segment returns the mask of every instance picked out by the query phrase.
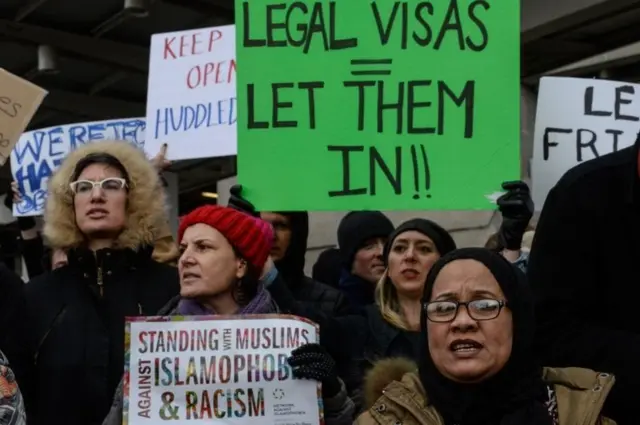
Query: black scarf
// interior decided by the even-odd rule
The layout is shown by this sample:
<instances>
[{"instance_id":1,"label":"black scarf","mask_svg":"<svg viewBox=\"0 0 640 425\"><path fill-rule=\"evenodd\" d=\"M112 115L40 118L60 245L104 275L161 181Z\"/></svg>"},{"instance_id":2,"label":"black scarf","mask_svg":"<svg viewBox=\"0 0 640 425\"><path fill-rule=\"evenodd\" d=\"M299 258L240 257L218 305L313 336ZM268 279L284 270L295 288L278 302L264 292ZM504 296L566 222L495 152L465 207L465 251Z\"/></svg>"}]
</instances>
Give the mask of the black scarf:
<instances>
[{"instance_id":1,"label":"black scarf","mask_svg":"<svg viewBox=\"0 0 640 425\"><path fill-rule=\"evenodd\" d=\"M453 251L441 258L430 271L426 281L423 298L423 305L430 300L435 280L440 271L449 263L461 259L473 259L485 265L495 277L505 296L513 316L513 342L511 355L503 369L495 375L478 384L460 384L445 378L436 368L429 354L427 332L427 319L423 309L421 320L422 337L420 363L420 376L430 402L444 418L446 424L467 425L551 425L552 421L545 405L548 396L546 386L542 380L542 370L535 361L532 350L534 331L533 299L526 282L524 274L500 255L483 248L465 248Z\"/></svg>"}]
</instances>

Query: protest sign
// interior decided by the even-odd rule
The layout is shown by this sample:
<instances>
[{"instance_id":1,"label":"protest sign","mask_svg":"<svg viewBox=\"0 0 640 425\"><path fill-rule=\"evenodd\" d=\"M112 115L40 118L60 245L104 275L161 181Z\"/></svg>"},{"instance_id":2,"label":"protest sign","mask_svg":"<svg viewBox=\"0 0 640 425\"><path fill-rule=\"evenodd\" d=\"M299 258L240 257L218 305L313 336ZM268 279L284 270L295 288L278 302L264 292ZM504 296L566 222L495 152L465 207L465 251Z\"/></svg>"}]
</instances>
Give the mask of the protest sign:
<instances>
[{"instance_id":1,"label":"protest sign","mask_svg":"<svg viewBox=\"0 0 640 425\"><path fill-rule=\"evenodd\" d=\"M15 216L27 216L42 215L47 195L47 183L49 178L55 170L69 153L84 144L101 140L128 140L143 149L145 142L145 120L141 118L126 119L81 123L47 128L23 133L11 154L11 168L13 178L17 183L23 198L21 203L14 205L13 211Z\"/></svg>"},{"instance_id":2,"label":"protest sign","mask_svg":"<svg viewBox=\"0 0 640 425\"><path fill-rule=\"evenodd\" d=\"M0 166L5 164L11 152L21 134L27 126L48 92L40 87L33 84L0 68Z\"/></svg>"},{"instance_id":3,"label":"protest sign","mask_svg":"<svg viewBox=\"0 0 640 425\"><path fill-rule=\"evenodd\" d=\"M240 65L238 73L238 176L247 196L260 210L340 210L495 209L489 198L499 188L502 181L519 178L519 2L455 1L323 1L271 2L267 0L236 0L237 58Z\"/></svg>"},{"instance_id":4,"label":"protest sign","mask_svg":"<svg viewBox=\"0 0 640 425\"><path fill-rule=\"evenodd\" d=\"M318 342L318 326L295 316L263 315L246 316L212 316L128 318L125 343L127 351L126 356L124 415L123 425L155 424L169 420L176 425L207 423L217 420L228 425L281 424L318 424L321 416L319 384L314 381L294 379L287 360L292 350L304 344Z\"/></svg>"},{"instance_id":5,"label":"protest sign","mask_svg":"<svg viewBox=\"0 0 640 425\"><path fill-rule=\"evenodd\" d=\"M614 81L557 77L542 77L539 88L534 136L534 145L532 167L532 194L537 210L541 210L548 193L566 171L578 164L627 147L634 143L640 128L640 85Z\"/></svg>"},{"instance_id":6,"label":"protest sign","mask_svg":"<svg viewBox=\"0 0 640 425\"><path fill-rule=\"evenodd\" d=\"M147 103L147 115L148 131L146 149L149 154L155 154L163 143L168 143L167 159L176 160L236 155L236 94L235 29L233 25L152 35L151 43Z\"/></svg>"}]
</instances>

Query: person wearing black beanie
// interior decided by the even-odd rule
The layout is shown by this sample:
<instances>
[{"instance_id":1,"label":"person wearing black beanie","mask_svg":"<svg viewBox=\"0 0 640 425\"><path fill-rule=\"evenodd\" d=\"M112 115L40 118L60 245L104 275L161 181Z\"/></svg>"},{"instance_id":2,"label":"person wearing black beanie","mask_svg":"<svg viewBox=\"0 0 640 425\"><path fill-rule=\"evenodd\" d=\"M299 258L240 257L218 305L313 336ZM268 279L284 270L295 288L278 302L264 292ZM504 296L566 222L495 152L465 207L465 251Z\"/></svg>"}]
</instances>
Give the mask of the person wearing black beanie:
<instances>
[{"instance_id":1,"label":"person wearing black beanie","mask_svg":"<svg viewBox=\"0 0 640 425\"><path fill-rule=\"evenodd\" d=\"M384 271L383 248L389 235L393 230L393 224L386 216L379 211L352 211L343 218L338 227L337 236L341 257L342 271L339 284L340 290L345 294L354 310L374 303L374 291L376 283L381 277Z\"/></svg>"}]
</instances>

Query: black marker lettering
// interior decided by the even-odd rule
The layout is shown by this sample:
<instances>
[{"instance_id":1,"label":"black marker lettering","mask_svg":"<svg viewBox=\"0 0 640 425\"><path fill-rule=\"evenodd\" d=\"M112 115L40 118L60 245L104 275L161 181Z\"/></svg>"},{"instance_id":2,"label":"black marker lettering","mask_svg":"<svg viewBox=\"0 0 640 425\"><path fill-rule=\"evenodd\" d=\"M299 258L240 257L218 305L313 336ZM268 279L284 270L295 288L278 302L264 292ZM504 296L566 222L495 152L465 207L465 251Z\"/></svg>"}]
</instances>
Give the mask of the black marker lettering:
<instances>
[{"instance_id":1,"label":"black marker lettering","mask_svg":"<svg viewBox=\"0 0 640 425\"><path fill-rule=\"evenodd\" d=\"M384 112L387 110L396 111L396 134L402 134L403 122L404 94L405 82L398 82L398 95L395 101L388 103L384 103L384 81L378 81L377 86L378 90L377 109L377 133L384 133Z\"/></svg>"},{"instance_id":2,"label":"black marker lettering","mask_svg":"<svg viewBox=\"0 0 640 425\"><path fill-rule=\"evenodd\" d=\"M409 81L407 85L407 94L408 98L407 103L407 121L407 134L434 134L436 130L434 127L416 127L414 124L414 114L416 109L423 108L429 108L433 105L431 101L417 102L415 99L415 91L417 87L427 87L431 85L431 80L425 80L421 81Z\"/></svg>"},{"instance_id":3,"label":"black marker lettering","mask_svg":"<svg viewBox=\"0 0 640 425\"><path fill-rule=\"evenodd\" d=\"M325 51L330 50L330 44L328 36L326 31L323 13L323 3L315 3L313 8L311 12L311 16L305 45L303 49L303 53L308 53L310 48L311 43L314 38L314 33L319 33L322 37L324 47Z\"/></svg>"},{"instance_id":4,"label":"black marker lettering","mask_svg":"<svg viewBox=\"0 0 640 425\"><path fill-rule=\"evenodd\" d=\"M488 46L489 36L487 28L483 21L476 15L476 8L481 7L487 11L491 8L488 2L484 0L475 0L469 4L468 9L468 14L469 18L477 27L481 35L481 40L479 43L475 43L468 35L466 38L466 45L473 51L478 52L482 51Z\"/></svg>"},{"instance_id":5,"label":"black marker lettering","mask_svg":"<svg viewBox=\"0 0 640 425\"><path fill-rule=\"evenodd\" d=\"M330 20L329 24L330 42L331 50L341 50L350 48L357 47L358 41L356 37L342 39L338 38L336 28L336 16L337 12L336 7L336 2L330 2L329 6L330 10Z\"/></svg>"},{"instance_id":6,"label":"black marker lettering","mask_svg":"<svg viewBox=\"0 0 640 425\"><path fill-rule=\"evenodd\" d=\"M395 178L389 167L375 147L376 146L370 146L370 195L374 196L376 193L376 164L378 165L393 188L395 194L400 194L402 187L402 173L401 160L402 152L399 146L395 148Z\"/></svg>"},{"instance_id":7,"label":"black marker lettering","mask_svg":"<svg viewBox=\"0 0 640 425\"><path fill-rule=\"evenodd\" d=\"M474 130L474 113L475 91L475 81L467 81L459 96L454 93L447 85L445 82L441 81L438 84L438 94L439 98L438 107L438 134L440 135L444 134L445 124L445 95L455 102L455 106L461 107L464 103L465 109L465 117L464 138L472 138Z\"/></svg>"},{"instance_id":8,"label":"black marker lettering","mask_svg":"<svg viewBox=\"0 0 640 425\"><path fill-rule=\"evenodd\" d=\"M394 23L400 6L400 2L395 2L391 13L389 18L386 23L386 27L383 27L383 21L379 11L378 6L376 2L371 2L372 9L375 19L381 44L383 46L387 45L390 39Z\"/></svg>"},{"instance_id":9,"label":"black marker lettering","mask_svg":"<svg viewBox=\"0 0 640 425\"><path fill-rule=\"evenodd\" d=\"M621 106L630 104L633 102L632 99L622 99L623 94L629 94L634 95L635 91L634 87L630 85L623 85L625 86L616 87L615 91L616 93L614 108L615 114L615 120L622 120L638 122L640 118L636 116L630 115L623 115L621 112Z\"/></svg>"},{"instance_id":10,"label":"black marker lettering","mask_svg":"<svg viewBox=\"0 0 640 425\"><path fill-rule=\"evenodd\" d=\"M250 35L250 13L249 2L245 1L242 5L243 13L243 47L263 47L267 44L265 39L252 39Z\"/></svg>"},{"instance_id":11,"label":"black marker lettering","mask_svg":"<svg viewBox=\"0 0 640 425\"><path fill-rule=\"evenodd\" d=\"M577 142L576 146L577 150L577 162L583 162L582 151L583 148L590 148L595 157L599 157L598 153L595 146L597 139L596 133L591 130L585 129L577 129ZM590 140L585 143L583 140L583 134L590 134Z\"/></svg>"},{"instance_id":12,"label":"black marker lettering","mask_svg":"<svg viewBox=\"0 0 640 425\"><path fill-rule=\"evenodd\" d=\"M570 134L574 131L570 129L554 128L548 127L544 129L543 142L543 160L547 161L549 158L549 153L550 147L558 146L558 143L555 141L550 141L550 134L553 133L566 134Z\"/></svg>"},{"instance_id":13,"label":"black marker lettering","mask_svg":"<svg viewBox=\"0 0 640 425\"><path fill-rule=\"evenodd\" d=\"M307 37L307 29L305 25L300 25L296 28L300 31L301 38L297 39L294 38L290 30L291 25L287 25L286 28L287 39L289 44L295 47L302 47L304 44ZM309 12L307 6L304 2L298 2L298 1L291 4L288 9L286 15L286 19L287 23L291 22L292 18L291 16L294 11L299 10L305 15Z\"/></svg>"},{"instance_id":14,"label":"black marker lettering","mask_svg":"<svg viewBox=\"0 0 640 425\"><path fill-rule=\"evenodd\" d=\"M415 12L415 17L420 27L424 28L425 34L423 37L420 37L416 31L413 32L413 39L416 44L422 47L428 46L431 41L433 36L433 32L427 20L423 15L425 11L428 15L433 16L434 11L432 3L426 2L422 2L417 5Z\"/></svg>"},{"instance_id":15,"label":"black marker lettering","mask_svg":"<svg viewBox=\"0 0 640 425\"><path fill-rule=\"evenodd\" d=\"M352 152L364 152L364 146L327 146L327 150L330 152L341 152L342 162L343 182L343 186L342 190L336 191L328 191L328 197L348 196L357 195L362 195L367 193L367 188L351 189L350 172L351 172L349 158L349 154Z\"/></svg>"},{"instance_id":16,"label":"black marker lettering","mask_svg":"<svg viewBox=\"0 0 640 425\"><path fill-rule=\"evenodd\" d=\"M594 111L593 109L594 87L592 86L585 89L584 102L584 114L591 116L610 116L614 113L605 111Z\"/></svg>"},{"instance_id":17,"label":"black marker lettering","mask_svg":"<svg viewBox=\"0 0 640 425\"><path fill-rule=\"evenodd\" d=\"M279 98L279 93L278 93L280 89L289 89L294 87L294 83L272 83L272 124L273 128L292 128L297 127L297 121L280 121L279 116L279 109L289 109L293 107L293 102L281 102Z\"/></svg>"},{"instance_id":18,"label":"black marker lettering","mask_svg":"<svg viewBox=\"0 0 640 425\"><path fill-rule=\"evenodd\" d=\"M365 97L365 88L375 86L375 81L353 81L349 82L344 82L343 85L345 87L358 87L358 131L363 131L365 123L365 104L366 106Z\"/></svg>"},{"instance_id":19,"label":"black marker lettering","mask_svg":"<svg viewBox=\"0 0 640 425\"><path fill-rule=\"evenodd\" d=\"M267 47L287 47L287 40L276 40L274 37L274 32L277 30L285 30L285 34L286 32L287 26L286 22L275 22L274 16L274 12L286 10L286 4L284 3L279 4L272 4L266 6L266 15L267 23L266 21Z\"/></svg>"},{"instance_id":20,"label":"black marker lettering","mask_svg":"<svg viewBox=\"0 0 640 425\"><path fill-rule=\"evenodd\" d=\"M264 121L256 121L254 108L255 104L255 89L254 84L247 84L247 100L248 116L248 120L247 129L264 129L269 128L268 122Z\"/></svg>"},{"instance_id":21,"label":"black marker lettering","mask_svg":"<svg viewBox=\"0 0 640 425\"><path fill-rule=\"evenodd\" d=\"M613 152L617 152L618 150L618 140L619 142L618 136L619 136L625 133L621 130L609 129L604 131L607 134L611 134L613 137L612 143L613 147Z\"/></svg>"},{"instance_id":22,"label":"black marker lettering","mask_svg":"<svg viewBox=\"0 0 640 425\"><path fill-rule=\"evenodd\" d=\"M458 44L461 51L465 50L464 35L460 17L460 14L458 4L458 0L450 0L448 9L446 13L445 22L441 28L434 45L434 50L439 50L446 35L449 31L455 31L458 39Z\"/></svg>"},{"instance_id":23,"label":"black marker lettering","mask_svg":"<svg viewBox=\"0 0 640 425\"><path fill-rule=\"evenodd\" d=\"M314 130L316 125L315 108L315 94L314 90L324 88L325 85L324 82L302 82L298 84L298 88L302 89L306 89L308 91L309 113L309 128Z\"/></svg>"}]
</instances>

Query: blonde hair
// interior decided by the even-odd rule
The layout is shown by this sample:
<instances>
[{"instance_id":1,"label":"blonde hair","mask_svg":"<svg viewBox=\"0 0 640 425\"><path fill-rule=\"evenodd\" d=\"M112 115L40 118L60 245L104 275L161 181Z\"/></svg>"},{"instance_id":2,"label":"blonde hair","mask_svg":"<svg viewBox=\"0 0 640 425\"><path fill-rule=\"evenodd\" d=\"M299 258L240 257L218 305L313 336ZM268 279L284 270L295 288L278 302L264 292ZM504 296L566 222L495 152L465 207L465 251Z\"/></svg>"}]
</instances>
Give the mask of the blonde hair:
<instances>
[{"instance_id":1,"label":"blonde hair","mask_svg":"<svg viewBox=\"0 0 640 425\"><path fill-rule=\"evenodd\" d=\"M388 275L388 268L387 268L377 283L375 290L375 300L385 321L397 328L406 331L411 331L415 329L410 328L401 311L396 288Z\"/></svg>"}]
</instances>

